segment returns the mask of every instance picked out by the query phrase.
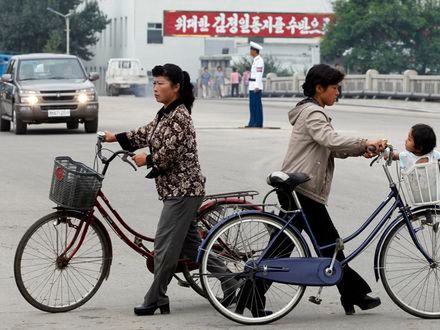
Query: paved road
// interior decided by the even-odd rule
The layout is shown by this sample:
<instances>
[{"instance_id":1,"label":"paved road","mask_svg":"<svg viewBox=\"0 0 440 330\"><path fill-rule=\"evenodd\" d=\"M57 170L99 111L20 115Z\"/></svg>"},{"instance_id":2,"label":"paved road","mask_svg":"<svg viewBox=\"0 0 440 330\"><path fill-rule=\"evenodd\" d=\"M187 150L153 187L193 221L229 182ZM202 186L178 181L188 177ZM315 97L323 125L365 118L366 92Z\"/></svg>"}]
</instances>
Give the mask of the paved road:
<instances>
[{"instance_id":1,"label":"paved road","mask_svg":"<svg viewBox=\"0 0 440 330\"><path fill-rule=\"evenodd\" d=\"M53 159L56 155L68 155L77 160L92 164L95 136L83 133L82 129L67 132L63 125L31 126L27 136L16 136L11 133L0 133L1 175L0 212L0 329L209 329L234 329L240 326L221 316L205 301L190 290L178 286L173 282L169 290L172 312L169 316L137 317L133 316L133 306L140 302L153 277L146 271L143 259L127 248L111 232L114 248L114 260L110 276L95 296L83 307L65 314L49 314L38 311L25 302L16 288L13 277L13 258L18 241L25 231L35 220L49 212L53 204L47 199ZM202 100L195 103L194 119L197 130L201 162L204 173L208 177L207 187L209 193L249 189L255 189L263 193L269 189L264 182L267 174L280 168L290 134L290 126L286 119L289 108L294 104L294 100L264 100L265 125L281 129L238 129L247 123L248 115L247 103L242 100ZM372 258L374 251L374 244L351 264L370 282L374 293L382 298L383 306L368 312L360 312L351 317L344 316L338 301L338 294L335 288L324 289L322 306L310 304L306 297L315 293L315 289L308 289L304 299L292 313L274 324L280 329L368 329L374 328L393 329L437 329L440 321L421 320L404 313L388 298L381 284L374 281ZM440 127L440 104L374 100L342 100L339 104L329 109L335 128L345 134L370 138L387 137L397 148L402 148L409 127L416 122L430 123L435 128ZM370 168L366 159L353 159L337 161L336 172L329 209L342 235L347 236L374 208L382 199L388 188L381 168ZM120 213L137 229L153 236L161 207L152 182L144 179L145 171L134 172L126 164L120 163L111 168L104 183L104 189ZM101 97L100 128L117 132L136 127L152 118L159 106L152 100L127 97L111 98Z\"/></svg>"}]
</instances>

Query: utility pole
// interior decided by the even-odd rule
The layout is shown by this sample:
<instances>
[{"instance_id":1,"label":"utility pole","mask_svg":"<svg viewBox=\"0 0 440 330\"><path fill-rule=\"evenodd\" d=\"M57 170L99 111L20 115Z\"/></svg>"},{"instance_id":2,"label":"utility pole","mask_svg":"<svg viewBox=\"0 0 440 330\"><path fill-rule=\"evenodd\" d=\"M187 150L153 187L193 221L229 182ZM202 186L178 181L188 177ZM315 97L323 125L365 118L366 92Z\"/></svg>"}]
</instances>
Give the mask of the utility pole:
<instances>
[{"instance_id":1,"label":"utility pole","mask_svg":"<svg viewBox=\"0 0 440 330\"><path fill-rule=\"evenodd\" d=\"M52 12L64 18L65 19L66 29L66 54L70 54L70 17L73 13L74 12L70 10L68 14L65 14L65 15L49 7L48 6L47 10Z\"/></svg>"}]
</instances>

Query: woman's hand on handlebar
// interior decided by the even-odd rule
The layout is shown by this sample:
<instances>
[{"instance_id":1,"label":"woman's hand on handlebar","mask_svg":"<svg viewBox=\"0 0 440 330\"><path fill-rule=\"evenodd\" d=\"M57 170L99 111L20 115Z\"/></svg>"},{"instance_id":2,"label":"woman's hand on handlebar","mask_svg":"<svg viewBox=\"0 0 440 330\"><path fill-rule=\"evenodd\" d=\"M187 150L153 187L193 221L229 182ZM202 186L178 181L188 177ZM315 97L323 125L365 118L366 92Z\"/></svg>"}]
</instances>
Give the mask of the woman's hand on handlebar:
<instances>
[{"instance_id":1,"label":"woman's hand on handlebar","mask_svg":"<svg viewBox=\"0 0 440 330\"><path fill-rule=\"evenodd\" d=\"M147 162L147 155L144 153L140 153L131 157L131 159L135 162L138 167L145 166Z\"/></svg>"},{"instance_id":2,"label":"woman's hand on handlebar","mask_svg":"<svg viewBox=\"0 0 440 330\"><path fill-rule=\"evenodd\" d=\"M366 143L366 150L364 154L364 157L369 158L371 158L377 155L385 150L387 143L387 141L383 139L377 139L375 140L367 140Z\"/></svg>"},{"instance_id":3,"label":"woman's hand on handlebar","mask_svg":"<svg viewBox=\"0 0 440 330\"><path fill-rule=\"evenodd\" d=\"M105 134L103 138L103 142L117 142L117 140L115 134L109 131L104 131L104 135Z\"/></svg>"}]
</instances>

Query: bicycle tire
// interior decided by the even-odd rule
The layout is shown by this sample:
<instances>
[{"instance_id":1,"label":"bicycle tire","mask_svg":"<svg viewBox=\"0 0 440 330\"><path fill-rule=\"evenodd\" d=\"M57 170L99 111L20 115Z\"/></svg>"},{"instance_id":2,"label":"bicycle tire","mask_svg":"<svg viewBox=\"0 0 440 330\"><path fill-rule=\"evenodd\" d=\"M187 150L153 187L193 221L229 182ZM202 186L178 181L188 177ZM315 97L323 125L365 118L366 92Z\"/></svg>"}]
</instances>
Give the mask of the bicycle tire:
<instances>
[{"instance_id":1,"label":"bicycle tire","mask_svg":"<svg viewBox=\"0 0 440 330\"><path fill-rule=\"evenodd\" d=\"M253 206L244 200L238 200L234 201L228 200L220 200L200 213L198 217L198 230L203 241L210 229L223 219L235 213L243 211L255 209L255 206ZM198 268L193 270L188 270L188 265L185 264L182 271L185 279L193 290L201 296L207 299L207 296L203 288L200 283Z\"/></svg>"},{"instance_id":2,"label":"bicycle tire","mask_svg":"<svg viewBox=\"0 0 440 330\"><path fill-rule=\"evenodd\" d=\"M381 249L379 263L381 280L388 295L403 311L418 317L432 319L440 318L440 235L439 231L440 215L440 210L428 207L418 211L411 216L412 223L416 230L416 236L422 246L434 260L434 265L430 265L417 248L413 242L404 220L399 221L388 234Z\"/></svg>"},{"instance_id":3,"label":"bicycle tire","mask_svg":"<svg viewBox=\"0 0 440 330\"><path fill-rule=\"evenodd\" d=\"M243 270L251 267L265 249L272 236L286 224L281 219L265 213L252 213L233 217L218 226L207 239L200 267L200 276L202 285L212 306L224 316L238 323L253 325L266 324L278 320L290 312L300 302L305 290L305 286L294 285L257 280ZM269 258L286 257L309 257L309 251L304 247L302 239L291 227L285 229L283 240L278 243L268 256ZM219 262L223 263L217 273L211 271ZM293 244L292 249L286 249L286 245ZM264 293L260 291L264 287Z\"/></svg>"},{"instance_id":4,"label":"bicycle tire","mask_svg":"<svg viewBox=\"0 0 440 330\"><path fill-rule=\"evenodd\" d=\"M98 224L96 219L90 224L84 240L80 248L72 259L65 264L60 256L78 228L79 224L84 222L82 214L74 211L59 211L47 215L38 220L26 231L17 248L14 261L14 274L16 283L21 294L31 305L40 310L53 313L70 311L86 303L97 291L108 274L111 262L111 244L108 240L108 235L105 235L103 227Z\"/></svg>"}]
</instances>

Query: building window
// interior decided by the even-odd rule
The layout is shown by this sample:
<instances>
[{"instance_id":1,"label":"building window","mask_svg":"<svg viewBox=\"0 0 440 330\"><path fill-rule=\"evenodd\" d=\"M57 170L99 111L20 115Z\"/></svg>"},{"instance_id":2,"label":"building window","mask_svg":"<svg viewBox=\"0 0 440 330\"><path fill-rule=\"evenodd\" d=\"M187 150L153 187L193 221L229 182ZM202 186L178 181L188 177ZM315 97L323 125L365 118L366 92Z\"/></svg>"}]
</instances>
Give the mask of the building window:
<instances>
[{"instance_id":1,"label":"building window","mask_svg":"<svg viewBox=\"0 0 440 330\"><path fill-rule=\"evenodd\" d=\"M154 43L158 44L162 44L163 42L162 29L162 23L148 23L147 34L147 43L150 44Z\"/></svg>"}]
</instances>

